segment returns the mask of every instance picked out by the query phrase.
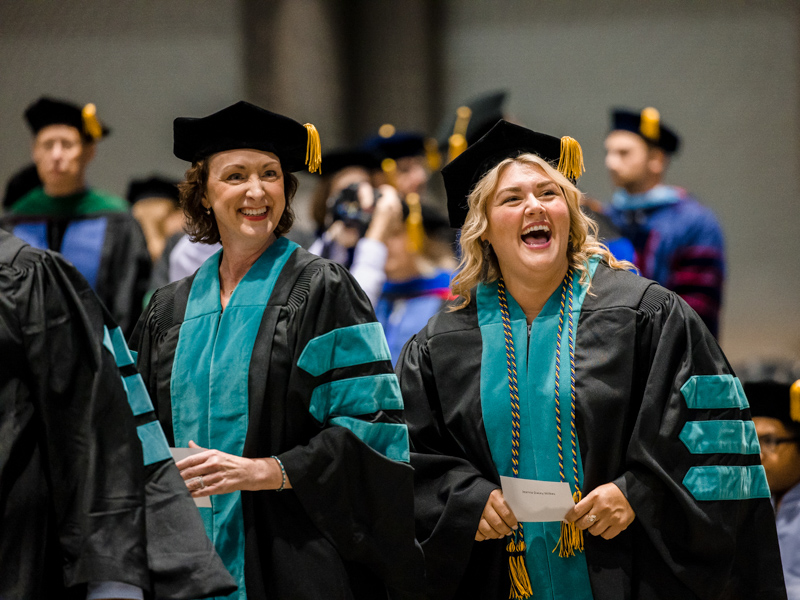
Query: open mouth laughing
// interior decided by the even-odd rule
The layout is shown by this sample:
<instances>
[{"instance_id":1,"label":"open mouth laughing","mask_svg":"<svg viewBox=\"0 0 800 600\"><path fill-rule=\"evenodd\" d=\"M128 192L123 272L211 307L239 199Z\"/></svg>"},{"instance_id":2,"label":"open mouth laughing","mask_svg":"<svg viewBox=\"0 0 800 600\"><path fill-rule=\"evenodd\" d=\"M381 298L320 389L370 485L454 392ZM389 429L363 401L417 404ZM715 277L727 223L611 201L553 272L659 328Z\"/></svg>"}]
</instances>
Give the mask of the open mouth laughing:
<instances>
[{"instance_id":1,"label":"open mouth laughing","mask_svg":"<svg viewBox=\"0 0 800 600\"><path fill-rule=\"evenodd\" d=\"M530 225L523 230L521 237L522 241L526 246L534 248L546 246L550 242L552 235L549 225L545 223L538 223Z\"/></svg>"}]
</instances>

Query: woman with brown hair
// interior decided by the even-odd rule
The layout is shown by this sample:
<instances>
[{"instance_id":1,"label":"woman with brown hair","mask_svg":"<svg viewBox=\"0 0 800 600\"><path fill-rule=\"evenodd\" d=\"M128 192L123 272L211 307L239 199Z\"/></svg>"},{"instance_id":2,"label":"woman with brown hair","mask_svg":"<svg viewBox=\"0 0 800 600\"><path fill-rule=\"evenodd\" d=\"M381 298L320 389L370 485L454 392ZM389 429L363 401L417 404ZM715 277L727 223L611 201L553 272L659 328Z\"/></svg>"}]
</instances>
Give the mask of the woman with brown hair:
<instances>
[{"instance_id":1,"label":"woman with brown hair","mask_svg":"<svg viewBox=\"0 0 800 600\"><path fill-rule=\"evenodd\" d=\"M203 243L221 242L222 250L206 261L196 274L157 290L134 335L139 367L171 445L198 452L176 463L194 498L210 497L210 507L200 508L209 536L239 585L239 598L365 599L409 597L421 581L421 558L413 536L412 471L408 465L407 431L402 418L402 402L383 334L367 299L343 267L310 254L284 237L294 221L290 205L298 184L291 172L319 167L319 138L314 128L242 101L205 118L177 118L174 125L175 155L192 163L180 192L192 238Z\"/></svg>"},{"instance_id":2,"label":"woman with brown hair","mask_svg":"<svg viewBox=\"0 0 800 600\"><path fill-rule=\"evenodd\" d=\"M428 598L509 598L577 599L785 598L769 494L746 401L724 355L697 315L676 295L630 272L597 241L594 224L579 209L580 192L574 184L582 169L581 149L573 138L555 138L502 121L443 170L452 227L461 227L462 260L451 287L459 298L406 344L397 367L406 408L415 472L417 535L425 552ZM553 509L558 515L537 517L554 485L567 501ZM510 495L514 488L524 490L522 502Z\"/></svg>"}]
</instances>

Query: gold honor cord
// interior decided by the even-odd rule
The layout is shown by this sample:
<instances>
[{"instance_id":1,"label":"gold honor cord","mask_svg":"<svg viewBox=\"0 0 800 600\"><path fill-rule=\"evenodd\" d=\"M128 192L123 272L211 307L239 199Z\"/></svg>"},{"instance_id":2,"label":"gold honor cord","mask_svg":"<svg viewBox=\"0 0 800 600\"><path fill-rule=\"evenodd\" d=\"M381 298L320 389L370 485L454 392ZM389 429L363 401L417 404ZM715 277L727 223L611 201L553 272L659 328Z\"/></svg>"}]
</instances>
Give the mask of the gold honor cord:
<instances>
[{"instance_id":1,"label":"gold honor cord","mask_svg":"<svg viewBox=\"0 0 800 600\"><path fill-rule=\"evenodd\" d=\"M501 276L498 283L498 297L502 318L504 334L512 418L512 473L515 478L519 478L520 416L520 412L514 344L505 290L504 280ZM509 599L526 599L532 597L532 588L525 560L526 551L523 524L519 523L517 531L513 531L506 549L509 554L509 574L511 586Z\"/></svg>"},{"instance_id":2,"label":"gold honor cord","mask_svg":"<svg viewBox=\"0 0 800 600\"><path fill-rule=\"evenodd\" d=\"M573 499L576 504L582 497L579 485L577 448L575 394L574 333L574 322L572 314L574 298L573 279L573 270L570 266L562 284L558 333L556 349L555 382L555 402L559 475L561 481L567 481L564 467L562 421L560 398L561 342L565 311L567 315L568 348L570 359L570 439L575 489ZM512 420L512 472L515 478L519 476L520 414L515 353L503 277L498 281L498 295L504 330ZM525 552L524 531L521 523L506 548L509 553L509 563L511 586L510 599L530 598L530 581L524 562ZM559 548L559 556L563 558L573 556L576 551L583 551L583 533L574 523L570 524L562 521L559 541L554 551Z\"/></svg>"},{"instance_id":3,"label":"gold honor cord","mask_svg":"<svg viewBox=\"0 0 800 600\"><path fill-rule=\"evenodd\" d=\"M321 175L321 142L319 134L315 126L309 122L303 125L307 131L307 143L305 163L308 167L309 173L317 172Z\"/></svg>"}]
</instances>

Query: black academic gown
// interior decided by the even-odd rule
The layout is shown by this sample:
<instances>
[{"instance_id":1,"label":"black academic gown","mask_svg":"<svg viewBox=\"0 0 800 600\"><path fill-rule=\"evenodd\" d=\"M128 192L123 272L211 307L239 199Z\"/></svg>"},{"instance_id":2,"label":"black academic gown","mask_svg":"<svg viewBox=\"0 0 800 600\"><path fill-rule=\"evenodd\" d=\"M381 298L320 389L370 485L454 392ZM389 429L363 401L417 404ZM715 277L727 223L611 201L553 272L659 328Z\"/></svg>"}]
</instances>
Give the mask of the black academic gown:
<instances>
[{"instance_id":1,"label":"black academic gown","mask_svg":"<svg viewBox=\"0 0 800 600\"><path fill-rule=\"evenodd\" d=\"M88 214L64 216L4 214L0 220L0 227L25 239L36 247L61 252L73 263L89 282L94 291L127 338L131 334L136 323L143 310L143 304L148 288L152 265L141 228L129 211L101 211ZM77 227L84 227L77 236L70 238L66 234ZM65 247L78 237L74 253L72 246ZM36 232L32 235L22 235L32 229Z\"/></svg>"},{"instance_id":2,"label":"black academic gown","mask_svg":"<svg viewBox=\"0 0 800 600\"><path fill-rule=\"evenodd\" d=\"M139 439L137 426L152 433L157 425L152 411L134 417L121 377L138 378L132 365L119 369L113 353L104 344L104 336L116 326L80 274L57 254L37 250L0 230L0 474L0 599L84 598L88 581L116 581L136 585L160 598L197 598L232 589L233 583L207 539L197 512L171 459L142 464L154 449Z\"/></svg>"},{"instance_id":3,"label":"black academic gown","mask_svg":"<svg viewBox=\"0 0 800 600\"><path fill-rule=\"evenodd\" d=\"M391 460L369 447L348 428L317 421L309 412L312 393L319 386L351 378L392 373L390 359L338 368L313 376L298 366L298 360L309 341L338 329L376 320L368 299L343 267L297 248L292 252L277 279L258 328L249 369L248 382L249 414L243 457L280 457L293 489L241 493L245 532L244 575L248 599L309 600L416 598L423 578L421 550L414 540L412 470L406 462ZM170 444L174 444L172 414L176 400L171 397L171 374L194 275L157 290L135 331L131 346L138 348L138 363ZM403 423L401 410L381 410L355 417L370 424Z\"/></svg>"},{"instance_id":4,"label":"black academic gown","mask_svg":"<svg viewBox=\"0 0 800 600\"><path fill-rule=\"evenodd\" d=\"M772 510L768 499L697 501L682 482L691 467L707 465L760 465L758 452L747 454L691 454L678 438L687 421L750 420L749 408L690 409L680 389L693 376L732 373L727 360L697 315L676 295L643 278L599 264L581 312L575 340L577 427L583 470L583 495L609 481L618 484L637 515L632 525L609 541L584 533L586 562L593 596L596 600L645 599L723 599L786 598ZM491 490L501 487L484 428L480 395L482 338L474 299L466 309L439 313L407 344L397 366L411 439L416 493L417 535L425 552L429 598L507 598L510 591L505 540L473 541L481 515Z\"/></svg>"}]
</instances>

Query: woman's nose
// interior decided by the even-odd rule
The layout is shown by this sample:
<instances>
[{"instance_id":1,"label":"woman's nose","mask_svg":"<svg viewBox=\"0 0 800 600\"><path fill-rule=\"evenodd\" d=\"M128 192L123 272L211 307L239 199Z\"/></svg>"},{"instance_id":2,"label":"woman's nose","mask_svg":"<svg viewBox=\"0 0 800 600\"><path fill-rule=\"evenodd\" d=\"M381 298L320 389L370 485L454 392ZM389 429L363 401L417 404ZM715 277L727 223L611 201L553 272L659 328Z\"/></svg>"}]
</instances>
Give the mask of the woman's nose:
<instances>
[{"instance_id":1,"label":"woman's nose","mask_svg":"<svg viewBox=\"0 0 800 600\"><path fill-rule=\"evenodd\" d=\"M261 180L258 176L254 176L249 178L247 186L247 195L255 199L259 199L264 196L265 192L264 193L263 185Z\"/></svg>"},{"instance_id":2,"label":"woman's nose","mask_svg":"<svg viewBox=\"0 0 800 600\"><path fill-rule=\"evenodd\" d=\"M543 207L537 198L532 193L525 198L525 210L526 214L534 214L542 211Z\"/></svg>"}]
</instances>

